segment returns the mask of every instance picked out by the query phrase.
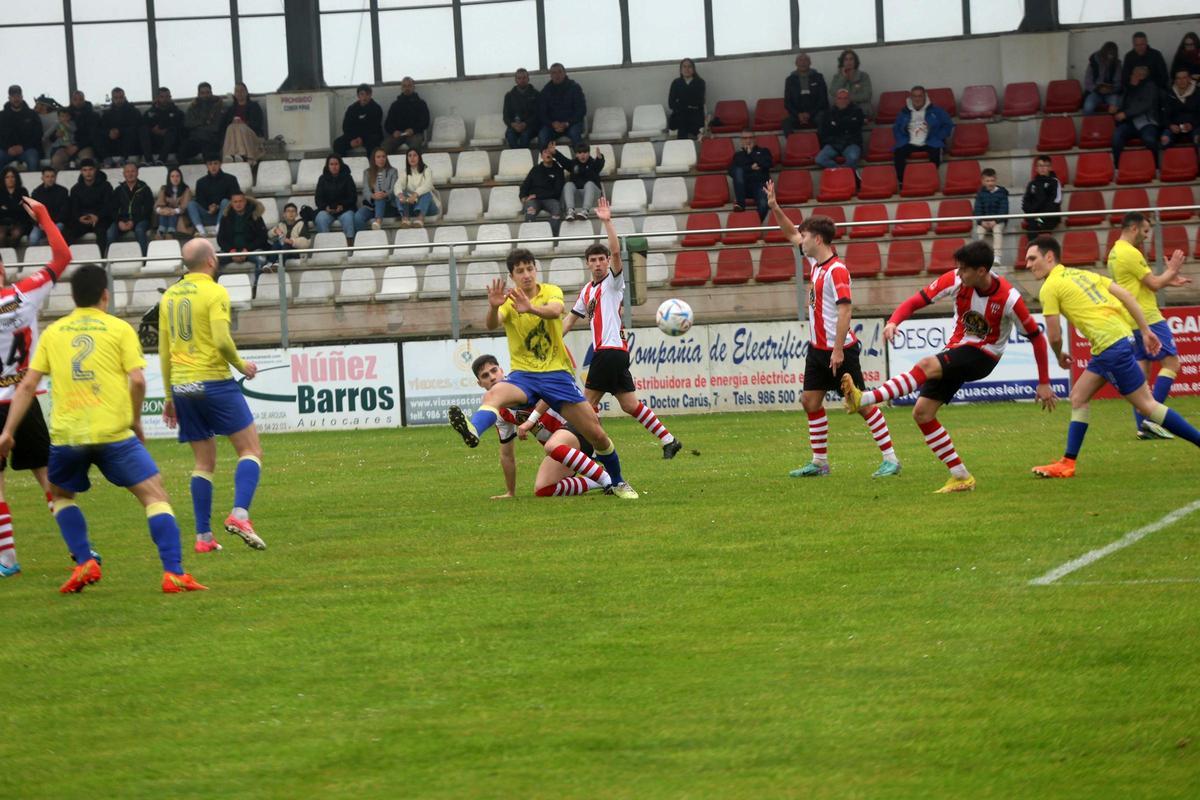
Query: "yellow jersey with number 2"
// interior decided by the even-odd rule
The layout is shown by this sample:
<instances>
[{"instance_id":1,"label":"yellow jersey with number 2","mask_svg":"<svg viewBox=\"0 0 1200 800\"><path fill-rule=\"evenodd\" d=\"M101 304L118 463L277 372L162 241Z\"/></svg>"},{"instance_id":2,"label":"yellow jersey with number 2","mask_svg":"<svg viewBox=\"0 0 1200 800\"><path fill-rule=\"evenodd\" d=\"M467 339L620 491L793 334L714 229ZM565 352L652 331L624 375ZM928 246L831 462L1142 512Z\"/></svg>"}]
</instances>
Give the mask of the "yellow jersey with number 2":
<instances>
[{"instance_id":1,"label":"yellow jersey with number 2","mask_svg":"<svg viewBox=\"0 0 1200 800\"><path fill-rule=\"evenodd\" d=\"M210 324L216 320L224 320L227 324L231 319L230 298L227 290L206 273L191 272L185 275L183 279L167 289L162 298L159 311L159 329L160 341L168 341L171 368L170 381L173 386L197 382L228 380L232 375L229 365L219 350Z\"/></svg>"},{"instance_id":2,"label":"yellow jersey with number 2","mask_svg":"<svg viewBox=\"0 0 1200 800\"><path fill-rule=\"evenodd\" d=\"M517 312L511 298L498 308L499 316L505 328L510 351L511 369L515 371L544 372L564 370L572 373L574 367L563 339L561 318L545 319L534 314ZM536 295L530 300L533 306L543 306L551 302L563 303L563 292L558 286L541 282Z\"/></svg>"},{"instance_id":3,"label":"yellow jersey with number 2","mask_svg":"<svg viewBox=\"0 0 1200 800\"><path fill-rule=\"evenodd\" d=\"M1091 344L1091 353L1096 356L1119 341L1132 336L1132 329L1126 318L1124 305L1109 292L1108 287L1112 281L1093 272L1057 265L1045 280L1038 295L1045 315L1062 314Z\"/></svg>"}]
</instances>

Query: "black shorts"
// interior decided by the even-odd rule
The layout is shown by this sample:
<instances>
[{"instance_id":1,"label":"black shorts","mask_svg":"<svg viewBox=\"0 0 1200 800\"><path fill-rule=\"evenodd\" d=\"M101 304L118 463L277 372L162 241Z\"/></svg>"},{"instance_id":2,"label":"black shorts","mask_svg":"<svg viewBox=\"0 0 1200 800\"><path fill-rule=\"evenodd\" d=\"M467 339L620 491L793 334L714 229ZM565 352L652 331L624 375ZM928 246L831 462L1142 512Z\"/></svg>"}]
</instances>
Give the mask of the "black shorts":
<instances>
[{"instance_id":1,"label":"black shorts","mask_svg":"<svg viewBox=\"0 0 1200 800\"><path fill-rule=\"evenodd\" d=\"M943 404L949 403L960 388L966 383L979 380L988 376L999 362L980 349L972 346L959 346L940 352L936 357L942 366L942 377L928 380L922 387L919 396L935 400Z\"/></svg>"},{"instance_id":2,"label":"black shorts","mask_svg":"<svg viewBox=\"0 0 1200 800\"><path fill-rule=\"evenodd\" d=\"M567 424L560 430L564 430L575 436L579 443L578 450L588 457L592 457L594 453L594 447L588 440L571 425Z\"/></svg>"},{"instance_id":3,"label":"black shorts","mask_svg":"<svg viewBox=\"0 0 1200 800\"><path fill-rule=\"evenodd\" d=\"M10 455L13 470L28 470L47 467L49 459L50 439L47 427L39 404L35 399L14 433L14 445ZM6 403L0 405L0 428L6 423L10 406ZM0 471L7 469L8 457L0 459Z\"/></svg>"},{"instance_id":4,"label":"black shorts","mask_svg":"<svg viewBox=\"0 0 1200 800\"><path fill-rule=\"evenodd\" d=\"M630 361L628 351L608 348L595 351L588 371L585 388L615 395L637 391L629 368Z\"/></svg>"},{"instance_id":5,"label":"black shorts","mask_svg":"<svg viewBox=\"0 0 1200 800\"><path fill-rule=\"evenodd\" d=\"M803 391L837 391L840 395L840 382L842 374L849 374L857 387L861 389L865 388L859 357L861 346L856 342L853 346L843 348L844 358L836 376L829 367L832 351L815 348L810 344L806 358Z\"/></svg>"}]
</instances>

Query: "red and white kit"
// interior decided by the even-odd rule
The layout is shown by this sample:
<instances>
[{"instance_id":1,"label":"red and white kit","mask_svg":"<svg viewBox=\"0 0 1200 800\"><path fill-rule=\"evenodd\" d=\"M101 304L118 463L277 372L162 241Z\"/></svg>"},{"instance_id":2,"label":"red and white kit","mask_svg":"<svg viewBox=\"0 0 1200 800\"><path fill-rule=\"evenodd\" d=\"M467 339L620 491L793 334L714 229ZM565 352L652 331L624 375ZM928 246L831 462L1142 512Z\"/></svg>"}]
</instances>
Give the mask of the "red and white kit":
<instances>
[{"instance_id":1,"label":"red and white kit","mask_svg":"<svg viewBox=\"0 0 1200 800\"><path fill-rule=\"evenodd\" d=\"M610 270L603 280L598 283L589 282L582 288L572 309L573 314L589 321L592 334L592 347L597 351L604 349L627 350L622 324L623 300L625 289L624 269L620 274L615 274Z\"/></svg>"},{"instance_id":2,"label":"red and white kit","mask_svg":"<svg viewBox=\"0 0 1200 800\"><path fill-rule=\"evenodd\" d=\"M810 283L809 304L810 339L812 347L823 350L832 350L835 342L838 317L837 303L851 300L850 274L846 266L835 254L819 265L812 257L808 259L812 271ZM848 330L843 346L849 347L858 342L852 329Z\"/></svg>"},{"instance_id":3,"label":"red and white kit","mask_svg":"<svg viewBox=\"0 0 1200 800\"><path fill-rule=\"evenodd\" d=\"M530 406L523 408L501 408L498 412L496 427L501 443L506 443L518 437L517 428L526 421L534 407ZM531 430L531 434L543 445L551 435L568 424L565 419L552 409L548 409L539 418L537 422Z\"/></svg>"},{"instance_id":4,"label":"red and white kit","mask_svg":"<svg viewBox=\"0 0 1200 800\"><path fill-rule=\"evenodd\" d=\"M7 404L11 402L16 387L25 375L39 335L38 316L71 256L68 250L64 258L56 258L47 266L13 284L0 290L0 403Z\"/></svg>"},{"instance_id":5,"label":"red and white kit","mask_svg":"<svg viewBox=\"0 0 1200 800\"><path fill-rule=\"evenodd\" d=\"M952 297L955 305L956 318L955 329L945 349L961 346L976 347L999 361L1011 335L1014 324L1019 324L1027 334L1039 330L1019 293L1004 277L995 276L992 290L986 295L962 284L956 270L943 274L898 309L889 322L899 323L911 316L912 312L943 298Z\"/></svg>"}]
</instances>

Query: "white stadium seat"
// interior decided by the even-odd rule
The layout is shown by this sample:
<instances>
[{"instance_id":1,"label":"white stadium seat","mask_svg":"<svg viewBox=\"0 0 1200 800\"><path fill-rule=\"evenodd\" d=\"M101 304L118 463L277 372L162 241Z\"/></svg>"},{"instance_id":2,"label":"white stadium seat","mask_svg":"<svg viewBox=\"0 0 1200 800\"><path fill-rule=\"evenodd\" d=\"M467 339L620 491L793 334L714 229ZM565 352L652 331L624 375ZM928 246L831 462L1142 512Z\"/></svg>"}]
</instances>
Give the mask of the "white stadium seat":
<instances>
[{"instance_id":1,"label":"white stadium seat","mask_svg":"<svg viewBox=\"0 0 1200 800\"><path fill-rule=\"evenodd\" d=\"M610 201L613 212L618 214L643 213L646 209L647 198L644 181L640 179L617 180L613 187Z\"/></svg>"},{"instance_id":2,"label":"white stadium seat","mask_svg":"<svg viewBox=\"0 0 1200 800\"><path fill-rule=\"evenodd\" d=\"M422 228L401 228L396 231L393 243L396 247L393 252L396 259L403 261L420 260L428 257L429 253L428 243L430 239L428 229ZM401 247L401 245L422 245L424 246Z\"/></svg>"},{"instance_id":3,"label":"white stadium seat","mask_svg":"<svg viewBox=\"0 0 1200 800\"><path fill-rule=\"evenodd\" d=\"M515 185L494 187L490 189L488 208L485 218L489 220L510 220L523 217L523 207L519 195L519 187Z\"/></svg>"},{"instance_id":4,"label":"white stadium seat","mask_svg":"<svg viewBox=\"0 0 1200 800\"><path fill-rule=\"evenodd\" d=\"M415 267L409 265L397 265L387 267L384 272L380 289L374 297L378 301L407 299L417 292L418 286Z\"/></svg>"},{"instance_id":5,"label":"white stadium seat","mask_svg":"<svg viewBox=\"0 0 1200 800\"><path fill-rule=\"evenodd\" d=\"M254 182L252 172L249 164L245 162L238 162L234 163L226 163L222 165L222 171L233 176L237 179L239 186L243 192L250 193L254 186ZM158 188L151 187L156 193Z\"/></svg>"},{"instance_id":6,"label":"white stadium seat","mask_svg":"<svg viewBox=\"0 0 1200 800\"><path fill-rule=\"evenodd\" d=\"M433 240L435 245L432 249L431 257L437 259L444 259L449 257L451 247L445 246L435 246L440 242L465 242L470 239L465 226L444 226L437 227ZM463 258L467 255L469 244L463 243L453 247L456 258Z\"/></svg>"},{"instance_id":7,"label":"white stadium seat","mask_svg":"<svg viewBox=\"0 0 1200 800\"><path fill-rule=\"evenodd\" d=\"M56 316L68 313L74 309L74 304L69 283L64 280L60 280L51 291L50 297L48 299L45 311L51 315Z\"/></svg>"},{"instance_id":8,"label":"white stadium seat","mask_svg":"<svg viewBox=\"0 0 1200 800\"><path fill-rule=\"evenodd\" d=\"M482 261L480 262L472 262L465 265L464 277L462 293L463 296L481 296L486 295L490 284L494 281L506 275L506 268L498 261Z\"/></svg>"},{"instance_id":9,"label":"white stadium seat","mask_svg":"<svg viewBox=\"0 0 1200 800\"><path fill-rule=\"evenodd\" d=\"M613 144L607 143L602 143L597 145L593 145L593 154L597 149L603 157L605 161L603 169L601 171L601 175L607 177L615 175L617 171L617 159Z\"/></svg>"},{"instance_id":10,"label":"white stadium seat","mask_svg":"<svg viewBox=\"0 0 1200 800\"><path fill-rule=\"evenodd\" d=\"M152 192L156 197L159 190L166 182L168 170L165 166L144 166L139 169L139 179L146 183ZM36 183L32 185L26 184L26 188L30 190L41 182L39 177Z\"/></svg>"},{"instance_id":11,"label":"white stadium seat","mask_svg":"<svg viewBox=\"0 0 1200 800\"><path fill-rule=\"evenodd\" d=\"M268 230L280 221L279 206L275 197L257 197L256 199L263 205L263 212L262 219Z\"/></svg>"},{"instance_id":12,"label":"white stadium seat","mask_svg":"<svg viewBox=\"0 0 1200 800\"><path fill-rule=\"evenodd\" d=\"M369 228L356 234L354 245L357 247L382 246L389 244L387 231ZM386 261L390 252L388 248L378 250L353 250L347 263L355 264L376 263Z\"/></svg>"},{"instance_id":13,"label":"white stadium seat","mask_svg":"<svg viewBox=\"0 0 1200 800\"><path fill-rule=\"evenodd\" d=\"M132 311L140 314L157 304L161 297L161 290L167 289L167 280L160 278L144 278L133 281L131 296L127 306Z\"/></svg>"},{"instance_id":14,"label":"white stadium seat","mask_svg":"<svg viewBox=\"0 0 1200 800\"><path fill-rule=\"evenodd\" d=\"M499 113L489 113L481 115L475 119L473 133L469 145L473 147L486 147L499 145L504 143L506 130L506 126L503 119L503 115Z\"/></svg>"},{"instance_id":15,"label":"white stadium seat","mask_svg":"<svg viewBox=\"0 0 1200 800\"><path fill-rule=\"evenodd\" d=\"M148 247L147 256L154 259L146 262L143 268L144 274L151 275L180 275L183 271L180 245L177 240L171 239L151 241Z\"/></svg>"},{"instance_id":16,"label":"white stadium seat","mask_svg":"<svg viewBox=\"0 0 1200 800\"><path fill-rule=\"evenodd\" d=\"M583 253L596 239L567 240L566 237L591 235L596 233L592 220L577 220L562 223L559 234L560 238L555 251L560 254L570 254Z\"/></svg>"},{"instance_id":17,"label":"white stadium seat","mask_svg":"<svg viewBox=\"0 0 1200 800\"><path fill-rule=\"evenodd\" d=\"M118 263L112 263L114 259L134 258L142 255L140 247L136 241L119 241L111 244L108 249L107 258L110 264L109 270L113 276L124 276L136 274L142 268L142 261L130 261ZM8 261L7 255L0 251L0 255ZM13 261L17 260L14 253Z\"/></svg>"},{"instance_id":18,"label":"white stadium seat","mask_svg":"<svg viewBox=\"0 0 1200 800\"><path fill-rule=\"evenodd\" d=\"M299 162L296 179L292 187L293 193L305 193L314 191L318 179L322 174L325 164L325 158L305 158Z\"/></svg>"},{"instance_id":19,"label":"white stadium seat","mask_svg":"<svg viewBox=\"0 0 1200 800\"><path fill-rule=\"evenodd\" d=\"M85 263L104 264L98 245L92 243L71 245L73 261L80 263Z\"/></svg>"},{"instance_id":20,"label":"white stadium seat","mask_svg":"<svg viewBox=\"0 0 1200 800\"><path fill-rule=\"evenodd\" d=\"M447 263L427 264L422 273L420 292L421 298L436 298L445 297L450 294L449 267Z\"/></svg>"},{"instance_id":21,"label":"white stadium seat","mask_svg":"<svg viewBox=\"0 0 1200 800\"><path fill-rule=\"evenodd\" d=\"M647 216L643 221L642 232L646 234L668 232L676 232L678 228L675 218L669 215ZM679 236L661 237L647 237L648 246L651 251L669 249L679 246Z\"/></svg>"},{"instance_id":22,"label":"white stadium seat","mask_svg":"<svg viewBox=\"0 0 1200 800\"><path fill-rule=\"evenodd\" d=\"M646 258L646 285L654 287L665 285L670 278L666 255L664 253L650 252Z\"/></svg>"},{"instance_id":23,"label":"white stadium seat","mask_svg":"<svg viewBox=\"0 0 1200 800\"><path fill-rule=\"evenodd\" d=\"M454 176L451 182L457 184L468 184L488 182L491 178L490 153L480 150L460 152Z\"/></svg>"},{"instance_id":24,"label":"white stadium seat","mask_svg":"<svg viewBox=\"0 0 1200 800\"><path fill-rule=\"evenodd\" d=\"M14 263L18 263L23 262L30 265L23 268L20 272L21 276L29 275L48 263L52 257L52 249L48 246L29 246L19 258L19 262L15 259L11 262L6 259L4 261L6 267L10 267Z\"/></svg>"},{"instance_id":25,"label":"white stadium seat","mask_svg":"<svg viewBox=\"0 0 1200 800\"><path fill-rule=\"evenodd\" d=\"M671 173L686 173L692 170L697 162L696 143L689 139L682 140L667 140L663 145L661 162L657 169L658 174Z\"/></svg>"},{"instance_id":26,"label":"white stadium seat","mask_svg":"<svg viewBox=\"0 0 1200 800\"><path fill-rule=\"evenodd\" d=\"M299 305L319 304L328 302L333 298L334 286L333 272L329 270L305 270L300 272L298 287L295 299L295 303Z\"/></svg>"},{"instance_id":27,"label":"white stadium seat","mask_svg":"<svg viewBox=\"0 0 1200 800\"><path fill-rule=\"evenodd\" d=\"M338 290L335 299L339 302L356 302L369 300L375 296L377 288L375 270L370 267L354 267L345 269L341 272Z\"/></svg>"},{"instance_id":28,"label":"white stadium seat","mask_svg":"<svg viewBox=\"0 0 1200 800\"><path fill-rule=\"evenodd\" d=\"M553 252L554 244L552 230L549 222L543 221L533 221L531 222L524 222L520 225L517 238L521 240L520 245L536 255L547 255ZM549 237L550 241L526 241L530 239L541 239Z\"/></svg>"},{"instance_id":29,"label":"white stadium seat","mask_svg":"<svg viewBox=\"0 0 1200 800\"><path fill-rule=\"evenodd\" d=\"M252 303L252 290L250 274L242 273L228 273L221 276L220 283L229 293L232 307L238 309L249 309ZM264 275L263 280L278 280L276 275Z\"/></svg>"},{"instance_id":30,"label":"white stadium seat","mask_svg":"<svg viewBox=\"0 0 1200 800\"><path fill-rule=\"evenodd\" d=\"M128 306L133 283L132 279L123 279L113 281L112 293L110 300L110 313L124 313ZM139 313L143 313L152 306L148 305L143 308L135 309Z\"/></svg>"},{"instance_id":31,"label":"white stadium seat","mask_svg":"<svg viewBox=\"0 0 1200 800\"><path fill-rule=\"evenodd\" d=\"M506 255L514 246L508 242L494 243L498 240L507 240L513 238L510 226L505 223L491 223L479 225L475 237L476 243L473 253L476 256L497 256Z\"/></svg>"},{"instance_id":32,"label":"white stadium seat","mask_svg":"<svg viewBox=\"0 0 1200 800\"><path fill-rule=\"evenodd\" d=\"M364 174L369 165L369 159L365 156L347 156L342 158L345 167L353 178L357 187L361 190Z\"/></svg>"},{"instance_id":33,"label":"white stadium seat","mask_svg":"<svg viewBox=\"0 0 1200 800\"><path fill-rule=\"evenodd\" d=\"M455 188L450 191L449 198L442 221L449 222L475 222L483 215L483 209L482 194L479 188Z\"/></svg>"},{"instance_id":34,"label":"white stadium seat","mask_svg":"<svg viewBox=\"0 0 1200 800\"><path fill-rule=\"evenodd\" d=\"M253 303L253 307L278 307L280 303L280 276L276 274L265 274L260 277ZM294 274L284 274L284 289L287 294L287 299L291 300L294 294Z\"/></svg>"},{"instance_id":35,"label":"white stadium seat","mask_svg":"<svg viewBox=\"0 0 1200 800\"><path fill-rule=\"evenodd\" d=\"M653 144L648 142L639 142L624 144L621 151L621 160L618 173L624 175L654 173L657 161Z\"/></svg>"},{"instance_id":36,"label":"white stadium seat","mask_svg":"<svg viewBox=\"0 0 1200 800\"><path fill-rule=\"evenodd\" d=\"M346 247L348 242L343 232L333 231L324 233L318 233L312 238L311 248L327 248ZM307 265L312 266L339 265L346 260L346 251L315 253L308 255Z\"/></svg>"},{"instance_id":37,"label":"white stadium seat","mask_svg":"<svg viewBox=\"0 0 1200 800\"><path fill-rule=\"evenodd\" d=\"M465 121L461 117L455 116L438 116L433 121L431 135L427 146L431 149L454 148L462 147L467 137Z\"/></svg>"},{"instance_id":38,"label":"white stadium seat","mask_svg":"<svg viewBox=\"0 0 1200 800\"><path fill-rule=\"evenodd\" d=\"M432 170L435 184L450 184L453 174L453 167L450 154L442 152L422 153L422 158L427 168ZM398 170L403 171L403 166Z\"/></svg>"},{"instance_id":39,"label":"white stadium seat","mask_svg":"<svg viewBox=\"0 0 1200 800\"><path fill-rule=\"evenodd\" d=\"M501 151L496 176L497 181L523 181L533 166L533 160L530 149L508 149Z\"/></svg>"},{"instance_id":40,"label":"white stadium seat","mask_svg":"<svg viewBox=\"0 0 1200 800\"><path fill-rule=\"evenodd\" d=\"M623 138L627 130L627 121L624 109L620 107L599 107L595 112L588 138L592 141L611 141Z\"/></svg>"},{"instance_id":41,"label":"white stadium seat","mask_svg":"<svg viewBox=\"0 0 1200 800\"><path fill-rule=\"evenodd\" d=\"M577 289L582 286L586 278L583 259L575 257L555 258L551 261L546 281L565 290Z\"/></svg>"},{"instance_id":42,"label":"white stadium seat","mask_svg":"<svg viewBox=\"0 0 1200 800\"><path fill-rule=\"evenodd\" d=\"M649 207L651 211L675 211L684 209L688 201L687 187L684 178L678 177L660 178L654 180L653 198Z\"/></svg>"},{"instance_id":43,"label":"white stadium seat","mask_svg":"<svg viewBox=\"0 0 1200 800\"><path fill-rule=\"evenodd\" d=\"M206 164L182 164L180 167L184 182L194 190L199 179L203 177L207 174L207 169ZM114 175L109 177L109 182L114 185L121 181L119 168Z\"/></svg>"},{"instance_id":44,"label":"white stadium seat","mask_svg":"<svg viewBox=\"0 0 1200 800\"><path fill-rule=\"evenodd\" d=\"M632 126L629 134L630 138L655 138L663 136L667 127L667 117L663 106L659 104L638 105L633 110Z\"/></svg>"},{"instance_id":45,"label":"white stadium seat","mask_svg":"<svg viewBox=\"0 0 1200 800\"><path fill-rule=\"evenodd\" d=\"M289 162L284 160L261 161L258 166L257 178L254 189L260 194L283 193L290 191L293 184L291 166Z\"/></svg>"}]
</instances>

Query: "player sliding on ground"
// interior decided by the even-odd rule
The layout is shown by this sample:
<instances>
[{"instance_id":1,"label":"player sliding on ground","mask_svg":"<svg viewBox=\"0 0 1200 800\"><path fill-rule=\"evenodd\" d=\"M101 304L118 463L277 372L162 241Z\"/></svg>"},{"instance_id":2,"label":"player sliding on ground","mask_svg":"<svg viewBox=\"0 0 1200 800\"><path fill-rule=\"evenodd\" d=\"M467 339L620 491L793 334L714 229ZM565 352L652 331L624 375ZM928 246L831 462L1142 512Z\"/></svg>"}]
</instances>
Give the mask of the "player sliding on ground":
<instances>
[{"instance_id":1,"label":"player sliding on ground","mask_svg":"<svg viewBox=\"0 0 1200 800\"><path fill-rule=\"evenodd\" d=\"M616 449L601 426L597 412L584 398L575 381L572 363L562 337L563 293L556 285L539 283L535 258L529 250L518 248L508 254L507 268L516 286L506 290L504 279L498 279L489 286L486 326L489 330L504 325L509 346L512 371L485 393L480 407L469 421L458 406L451 406L448 412L450 424L469 447L478 447L480 435L495 424L499 417L499 409L529 406L543 399L595 447L595 459L603 465L614 483L607 491L626 499L637 499L637 493L623 478Z\"/></svg>"},{"instance_id":2,"label":"player sliding on ground","mask_svg":"<svg viewBox=\"0 0 1200 800\"><path fill-rule=\"evenodd\" d=\"M185 243L181 254L188 273L165 292L159 306L159 355L166 401L162 417L169 428L179 427L178 440L190 444L194 454L194 469L190 481L196 530L195 552L203 553L222 549L213 537L211 525L213 482L217 454L214 436L227 436L238 456L234 477L235 494L232 510L223 523L226 531L240 537L251 549L266 549L249 518L249 510L260 478L262 453L258 432L240 387L231 377L230 365L248 378L256 376L257 366L242 359L230 334L230 298L227 290L215 281L219 263L211 244L201 237Z\"/></svg>"},{"instance_id":3,"label":"player sliding on ground","mask_svg":"<svg viewBox=\"0 0 1200 800\"><path fill-rule=\"evenodd\" d=\"M842 381L849 381L861 390L864 386L859 357L861 346L852 329L852 301L849 270L831 249L837 231L831 218L820 216L809 217L798 230L777 203L773 181L766 184L768 204L780 229L789 241L800 248L811 267L809 306L810 341L806 359L802 398L802 404L807 414L812 454L811 462L789 473L792 478L820 477L830 474L828 455L828 417L823 407L827 391L842 391ZM859 410L882 454L883 461L871 477L882 478L900 475L901 467L894 450L886 420L878 408L871 407Z\"/></svg>"},{"instance_id":4,"label":"player sliding on ground","mask_svg":"<svg viewBox=\"0 0 1200 800\"><path fill-rule=\"evenodd\" d=\"M1035 240L1027 249L1026 264L1036 278L1044 281L1039 294L1045 317L1051 347L1063 369L1072 363L1069 354L1063 352L1057 317L1061 314L1090 342L1092 356L1085 370L1075 382L1070 397L1072 408L1065 454L1058 462L1032 468L1037 476L1049 478L1069 478L1074 476L1076 461L1088 428L1090 400L1108 381L1144 416L1183 439L1200 447L1200 432L1176 412L1155 399L1146 383L1146 377L1137 362L1131 327L1123 310L1132 318L1140 333L1145 352L1152 357L1161 352L1161 344L1149 325L1141 306L1133 295L1112 281L1089 271L1066 267L1059 263L1061 249L1057 240L1044 235Z\"/></svg>"},{"instance_id":5,"label":"player sliding on ground","mask_svg":"<svg viewBox=\"0 0 1200 800\"><path fill-rule=\"evenodd\" d=\"M180 533L157 467L142 442L141 409L145 394L144 359L136 333L128 323L106 313L109 301L107 272L96 265L83 265L72 275L71 288L76 310L46 328L26 375L13 397L7 421L0 436L0 458L13 450L13 437L27 411L36 400L37 386L44 375L50 376L52 405L48 475L54 500L55 519L77 566L59 592L78 592L101 579L100 565L91 552L86 521L75 501L76 494L90 489L89 470L94 463L111 483L129 489L144 506L150 534L157 547L163 567L162 591L169 593L206 589L183 570Z\"/></svg>"},{"instance_id":6,"label":"player sliding on ground","mask_svg":"<svg viewBox=\"0 0 1200 800\"><path fill-rule=\"evenodd\" d=\"M585 256L593 280L582 288L570 313L563 322L563 333L570 331L577 319L588 320L591 329L593 355L584 388L585 398L596 407L606 393L614 396L624 412L633 417L662 442L664 459L673 459L683 446L661 422L652 410L637 398L635 384L629 368L630 360L622 324L623 302L626 285L618 237L611 218L611 209L606 198L601 197L596 208L596 216L602 221L607 234L608 246L596 242L587 248Z\"/></svg>"},{"instance_id":7,"label":"player sliding on ground","mask_svg":"<svg viewBox=\"0 0 1200 800\"><path fill-rule=\"evenodd\" d=\"M950 469L950 477L937 494L974 490L976 482L955 450L951 437L937 419L937 410L950 401L965 383L984 379L994 370L1012 333L1014 322L1020 325L1033 347L1039 375L1035 398L1047 410L1053 410L1057 399L1050 385L1046 341L1016 289L1007 280L991 273L994 257L992 246L977 240L958 249L953 256L958 269L946 273L906 301L894 312L884 329L885 339L893 339L900 324L917 311L944 297L953 297L956 315L955 328L945 350L939 354L921 359L913 369L889 380L877 388L863 393L845 376L842 381L846 410L852 412L921 390L912 414L930 449Z\"/></svg>"},{"instance_id":8,"label":"player sliding on ground","mask_svg":"<svg viewBox=\"0 0 1200 800\"><path fill-rule=\"evenodd\" d=\"M500 441L500 461L506 484L506 493L491 498L500 499L515 497L516 485L515 440L532 432L547 454L539 468L535 482L535 495L541 497L582 495L591 489L605 489L613 483L607 472L590 458L594 449L585 438L578 435L560 415L546 407L540 413L531 408L512 409L501 408L496 426ZM494 355L483 355L474 360L472 369L480 386L487 391L504 378L503 371Z\"/></svg>"}]
</instances>

